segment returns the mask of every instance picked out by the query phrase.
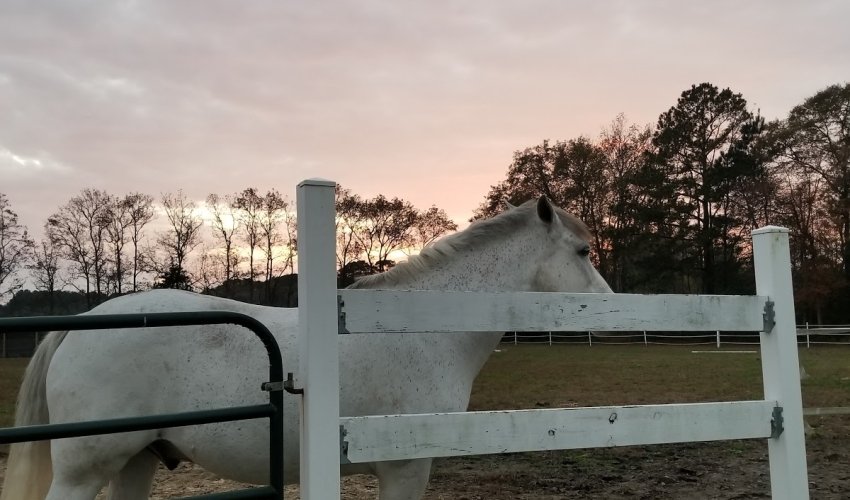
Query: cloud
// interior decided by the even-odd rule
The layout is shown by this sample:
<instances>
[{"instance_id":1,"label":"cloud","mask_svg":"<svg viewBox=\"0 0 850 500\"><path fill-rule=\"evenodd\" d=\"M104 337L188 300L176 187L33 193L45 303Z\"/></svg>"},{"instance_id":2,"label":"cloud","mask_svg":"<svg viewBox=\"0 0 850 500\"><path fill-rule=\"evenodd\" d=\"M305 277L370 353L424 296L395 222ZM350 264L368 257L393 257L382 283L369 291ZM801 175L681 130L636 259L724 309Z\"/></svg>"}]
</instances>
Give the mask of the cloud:
<instances>
[{"instance_id":1,"label":"cloud","mask_svg":"<svg viewBox=\"0 0 850 500\"><path fill-rule=\"evenodd\" d=\"M54 160L47 155L35 156L28 156L16 154L0 145L0 175L26 177L61 174L59 175L66 175L70 173L70 168Z\"/></svg>"},{"instance_id":2,"label":"cloud","mask_svg":"<svg viewBox=\"0 0 850 500\"><path fill-rule=\"evenodd\" d=\"M581 134L593 136L621 111L638 123L653 122L691 84L707 81L741 92L770 118L779 117L821 88L846 78L850 37L843 36L850 5L837 0L812 3L776 1L689 3L662 1L415 2L411 1L252 2L206 1L6 0L0 8L0 187L31 200L49 192L57 206L31 205L17 211L33 226L39 226L48 213L86 186L120 194L137 190L154 195L182 188L196 200L211 192L226 194L252 186L277 189L292 196L295 183L306 177L333 178L362 194L400 196L422 206L436 204L465 219L509 165L512 152L546 139L568 139ZM29 162L28 172L61 171L62 175L42 176L40 185L19 176L23 168L13 157Z\"/></svg>"}]
</instances>

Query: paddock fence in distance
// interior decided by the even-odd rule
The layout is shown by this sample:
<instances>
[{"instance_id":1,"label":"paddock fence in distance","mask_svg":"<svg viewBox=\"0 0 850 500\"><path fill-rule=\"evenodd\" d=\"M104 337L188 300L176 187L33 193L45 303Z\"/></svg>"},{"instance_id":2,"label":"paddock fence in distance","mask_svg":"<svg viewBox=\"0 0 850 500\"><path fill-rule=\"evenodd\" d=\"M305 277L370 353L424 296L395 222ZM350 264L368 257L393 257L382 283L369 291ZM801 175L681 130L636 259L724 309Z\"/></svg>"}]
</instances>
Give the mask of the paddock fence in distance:
<instances>
[{"instance_id":1,"label":"paddock fence in distance","mask_svg":"<svg viewBox=\"0 0 850 500\"><path fill-rule=\"evenodd\" d=\"M680 333L641 331L637 332L507 332L502 340L502 344L543 344L554 345L558 344L595 345L669 345L714 346L759 345L759 332L746 333L738 332L684 332ZM810 348L819 345L850 345L850 325L813 325L806 323L797 327L798 346Z\"/></svg>"},{"instance_id":2,"label":"paddock fence in distance","mask_svg":"<svg viewBox=\"0 0 850 500\"><path fill-rule=\"evenodd\" d=\"M724 332L684 332L680 333L660 332L619 332L615 333L595 332L507 332L502 340L502 344L529 344L624 345L675 345L712 346L759 345L759 332L748 334ZM850 325L816 325L804 324L797 327L798 344L808 348L819 345L850 345ZM0 358L31 357L39 343L47 333L0 332Z\"/></svg>"}]
</instances>

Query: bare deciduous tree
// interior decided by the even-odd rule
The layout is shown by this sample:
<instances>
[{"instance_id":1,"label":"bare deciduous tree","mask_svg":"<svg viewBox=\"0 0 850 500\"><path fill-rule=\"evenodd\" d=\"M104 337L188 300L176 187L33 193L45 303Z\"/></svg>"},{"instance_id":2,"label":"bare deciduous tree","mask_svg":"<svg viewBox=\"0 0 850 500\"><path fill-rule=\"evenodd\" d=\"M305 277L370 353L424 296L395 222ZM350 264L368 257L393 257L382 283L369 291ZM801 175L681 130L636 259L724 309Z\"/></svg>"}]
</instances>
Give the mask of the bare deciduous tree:
<instances>
[{"instance_id":1,"label":"bare deciduous tree","mask_svg":"<svg viewBox=\"0 0 850 500\"><path fill-rule=\"evenodd\" d=\"M49 314L54 314L55 306L55 292L63 287L60 281L60 250L49 225L45 225L45 236L35 250L32 262L28 267L34 282L36 289L45 292L48 296L49 310Z\"/></svg>"},{"instance_id":2,"label":"bare deciduous tree","mask_svg":"<svg viewBox=\"0 0 850 500\"><path fill-rule=\"evenodd\" d=\"M8 294L13 293L21 286L21 281L16 275L21 268L26 265L32 254L34 243L29 237L26 228L18 223L18 214L11 209L9 201L5 194L0 193L0 298Z\"/></svg>"},{"instance_id":3,"label":"bare deciduous tree","mask_svg":"<svg viewBox=\"0 0 850 500\"><path fill-rule=\"evenodd\" d=\"M144 270L152 267L146 262L145 253L142 247L142 237L144 227L153 220L154 216L153 203L153 197L147 194L135 193L130 193L125 199L128 206L131 224L130 227L130 240L133 246L132 291L136 292L139 288L138 278Z\"/></svg>"},{"instance_id":4,"label":"bare deciduous tree","mask_svg":"<svg viewBox=\"0 0 850 500\"><path fill-rule=\"evenodd\" d=\"M385 271L389 263L389 257L391 253L402 248L417 220L417 211L410 203L398 198L388 199L381 194L372 199L363 201L360 205L358 214L359 224L357 230L353 232L354 237L365 250L364 256L367 263L380 272Z\"/></svg>"},{"instance_id":5,"label":"bare deciduous tree","mask_svg":"<svg viewBox=\"0 0 850 500\"><path fill-rule=\"evenodd\" d=\"M445 211L433 205L427 210L418 213L414 224L409 233L408 239L402 249L406 254L410 255L422 249L440 237L446 234L457 230L457 224L449 218Z\"/></svg>"},{"instance_id":6,"label":"bare deciduous tree","mask_svg":"<svg viewBox=\"0 0 850 500\"><path fill-rule=\"evenodd\" d=\"M254 293L253 284L256 278L257 273L254 262L256 251L260 244L261 238L260 220L263 207L263 201L256 188L247 188L237 195L234 202L235 209L238 209L239 219L242 229L242 237L248 248L248 257L249 263L248 276L251 284L250 295L250 300L254 301Z\"/></svg>"},{"instance_id":7,"label":"bare deciduous tree","mask_svg":"<svg viewBox=\"0 0 850 500\"><path fill-rule=\"evenodd\" d=\"M290 205L289 209L284 211L284 228L286 235L286 240L284 244L286 253L285 258L285 263L281 271L284 275L287 271L290 273L295 273L295 260L297 253L297 230L296 207Z\"/></svg>"},{"instance_id":8,"label":"bare deciduous tree","mask_svg":"<svg viewBox=\"0 0 850 500\"><path fill-rule=\"evenodd\" d=\"M112 266L111 279L116 293L123 294L123 282L129 273L126 268L127 264L124 254L124 247L128 243L129 231L133 224L132 212L133 208L133 201L129 196L124 198L110 197L110 202L105 214L106 220L106 243Z\"/></svg>"},{"instance_id":9,"label":"bare deciduous tree","mask_svg":"<svg viewBox=\"0 0 850 500\"><path fill-rule=\"evenodd\" d=\"M265 255L265 297L266 303L271 304L273 300L273 279L276 273L275 264L276 254L281 252L280 247L283 247L284 259L284 267L280 273L285 273L286 269L293 259L291 249L291 235L288 224L290 205L289 201L276 190L272 189L262 198L262 209L260 213L259 224L262 243L262 250ZM285 241L279 229L285 224L286 238Z\"/></svg>"},{"instance_id":10,"label":"bare deciduous tree","mask_svg":"<svg viewBox=\"0 0 850 500\"><path fill-rule=\"evenodd\" d=\"M337 265L340 280L343 285L352 282L353 276L349 276L349 266L360 258L364 250L354 234L358 229L359 224L358 213L361 200L357 195L337 184L335 191L336 225L336 247Z\"/></svg>"},{"instance_id":11,"label":"bare deciduous tree","mask_svg":"<svg viewBox=\"0 0 850 500\"><path fill-rule=\"evenodd\" d=\"M196 213L196 206L194 202L188 199L181 189L176 194L166 193L162 195L162 206L171 229L159 236L158 243L168 254L168 264L167 269L160 269L160 275L168 287L189 288L188 277L186 265L189 253L200 243L200 232L203 222Z\"/></svg>"},{"instance_id":12,"label":"bare deciduous tree","mask_svg":"<svg viewBox=\"0 0 850 500\"><path fill-rule=\"evenodd\" d=\"M206 293L210 292L214 289L223 285L228 286L223 281L225 273L223 266L223 259L217 249L207 247L204 244L201 249L199 257L196 262L196 267L194 273L195 282L199 285L202 293ZM228 289L225 296L229 293Z\"/></svg>"},{"instance_id":13,"label":"bare deciduous tree","mask_svg":"<svg viewBox=\"0 0 850 500\"><path fill-rule=\"evenodd\" d=\"M98 301L103 299L107 265L105 244L108 221L108 209L111 197L105 192L95 189L84 189L81 194L72 198L53 215L48 220L48 224L58 246L62 248L63 256L74 264L75 277L84 280L87 305L92 307L92 284Z\"/></svg>"},{"instance_id":14,"label":"bare deciduous tree","mask_svg":"<svg viewBox=\"0 0 850 500\"><path fill-rule=\"evenodd\" d=\"M209 194L206 200L206 205L212 217L211 224L214 238L222 245L223 255L218 256L221 266L212 266L212 262L207 262L205 268L210 273L217 267L223 269L221 280L224 284L226 295L231 296L232 281L235 277L239 259L234 246L235 238L239 228L239 221L235 210L234 199L230 196L224 196L223 198L216 194ZM216 257L213 253L203 252L203 258L212 259Z\"/></svg>"}]
</instances>

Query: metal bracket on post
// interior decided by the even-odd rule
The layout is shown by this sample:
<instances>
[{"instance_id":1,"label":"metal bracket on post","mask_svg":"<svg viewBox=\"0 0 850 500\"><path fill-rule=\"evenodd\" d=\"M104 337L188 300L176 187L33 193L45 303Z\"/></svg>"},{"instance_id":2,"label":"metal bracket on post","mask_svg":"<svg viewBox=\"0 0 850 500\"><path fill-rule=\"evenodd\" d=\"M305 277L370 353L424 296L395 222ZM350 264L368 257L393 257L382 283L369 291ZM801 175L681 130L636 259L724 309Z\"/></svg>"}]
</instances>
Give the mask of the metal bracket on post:
<instances>
[{"instance_id":1,"label":"metal bracket on post","mask_svg":"<svg viewBox=\"0 0 850 500\"><path fill-rule=\"evenodd\" d=\"M350 334L346 327L346 314L344 310L345 303L341 295L337 295L338 321L338 334Z\"/></svg>"},{"instance_id":2,"label":"metal bracket on post","mask_svg":"<svg viewBox=\"0 0 850 500\"><path fill-rule=\"evenodd\" d=\"M293 373L288 371L287 375L287 379L283 383L283 389L288 393L298 395L304 395L304 388L295 388Z\"/></svg>"},{"instance_id":3,"label":"metal bracket on post","mask_svg":"<svg viewBox=\"0 0 850 500\"><path fill-rule=\"evenodd\" d=\"M340 464L343 465L347 464L351 464L348 455L349 443L345 439L347 433L344 426L340 424Z\"/></svg>"},{"instance_id":4,"label":"metal bracket on post","mask_svg":"<svg viewBox=\"0 0 850 500\"><path fill-rule=\"evenodd\" d=\"M775 319L774 302L769 300L765 304L764 308L763 317L764 326L763 327L763 332L768 333L772 332L775 326Z\"/></svg>"},{"instance_id":5,"label":"metal bracket on post","mask_svg":"<svg viewBox=\"0 0 850 500\"><path fill-rule=\"evenodd\" d=\"M771 421L771 438L777 438L781 435L784 430L783 407L779 406L775 406L773 410Z\"/></svg>"}]
</instances>

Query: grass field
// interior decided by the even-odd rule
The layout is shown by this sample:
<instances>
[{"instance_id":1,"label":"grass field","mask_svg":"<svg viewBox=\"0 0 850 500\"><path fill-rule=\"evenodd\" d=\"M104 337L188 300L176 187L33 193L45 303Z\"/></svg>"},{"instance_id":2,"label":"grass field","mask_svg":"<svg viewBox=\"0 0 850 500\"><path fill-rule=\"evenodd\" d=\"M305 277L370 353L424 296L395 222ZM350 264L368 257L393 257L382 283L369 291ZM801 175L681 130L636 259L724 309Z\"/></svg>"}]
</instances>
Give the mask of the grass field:
<instances>
[{"instance_id":1,"label":"grass field","mask_svg":"<svg viewBox=\"0 0 850 500\"><path fill-rule=\"evenodd\" d=\"M655 499L695 499L770 498L766 442L760 440L699 443L457 457L436 460L426 500L464 499L475 500L552 500L558 498L579 498L612 500ZM762 398L761 370L759 354L694 354L689 346L584 346L506 345L492 355L474 386L471 409L496 409L694 402ZM842 500L850 497L850 416L808 417L815 432L806 437L811 499ZM805 407L850 406L850 347L820 347L799 351L809 378L802 383ZM170 498L187 494L211 493L241 487L184 464L177 473L158 472L153 498ZM27 360L0 358L0 427L11 423L15 394ZM345 480L345 499L358 500L375 497L375 479L356 476Z\"/></svg>"},{"instance_id":2,"label":"grass field","mask_svg":"<svg viewBox=\"0 0 850 500\"><path fill-rule=\"evenodd\" d=\"M21 358L14 358L6 359L0 358L0 427L4 427L12 425L14 418L14 406L20 384L24 371L29 360Z\"/></svg>"},{"instance_id":3,"label":"grass field","mask_svg":"<svg viewBox=\"0 0 850 500\"><path fill-rule=\"evenodd\" d=\"M531 407L556 407L637 404L683 403L709 401L759 399L763 397L760 357L758 353L744 354L692 353L693 346L586 346L506 345L492 356L476 382L471 405L472 409L501 409ZM800 358L809 376L803 383L804 407L850 406L850 349L843 347L819 347L800 350Z\"/></svg>"},{"instance_id":4,"label":"grass field","mask_svg":"<svg viewBox=\"0 0 850 500\"><path fill-rule=\"evenodd\" d=\"M470 407L474 410L636 404L682 403L706 401L760 399L762 395L761 368L759 353L741 354L692 353L693 346L587 346L505 345L492 355L476 382ZM809 378L803 382L804 407L850 406L850 350L846 347L819 347L810 349L800 349L800 356ZM0 359L0 426L11 426L15 398L27 359Z\"/></svg>"}]
</instances>

